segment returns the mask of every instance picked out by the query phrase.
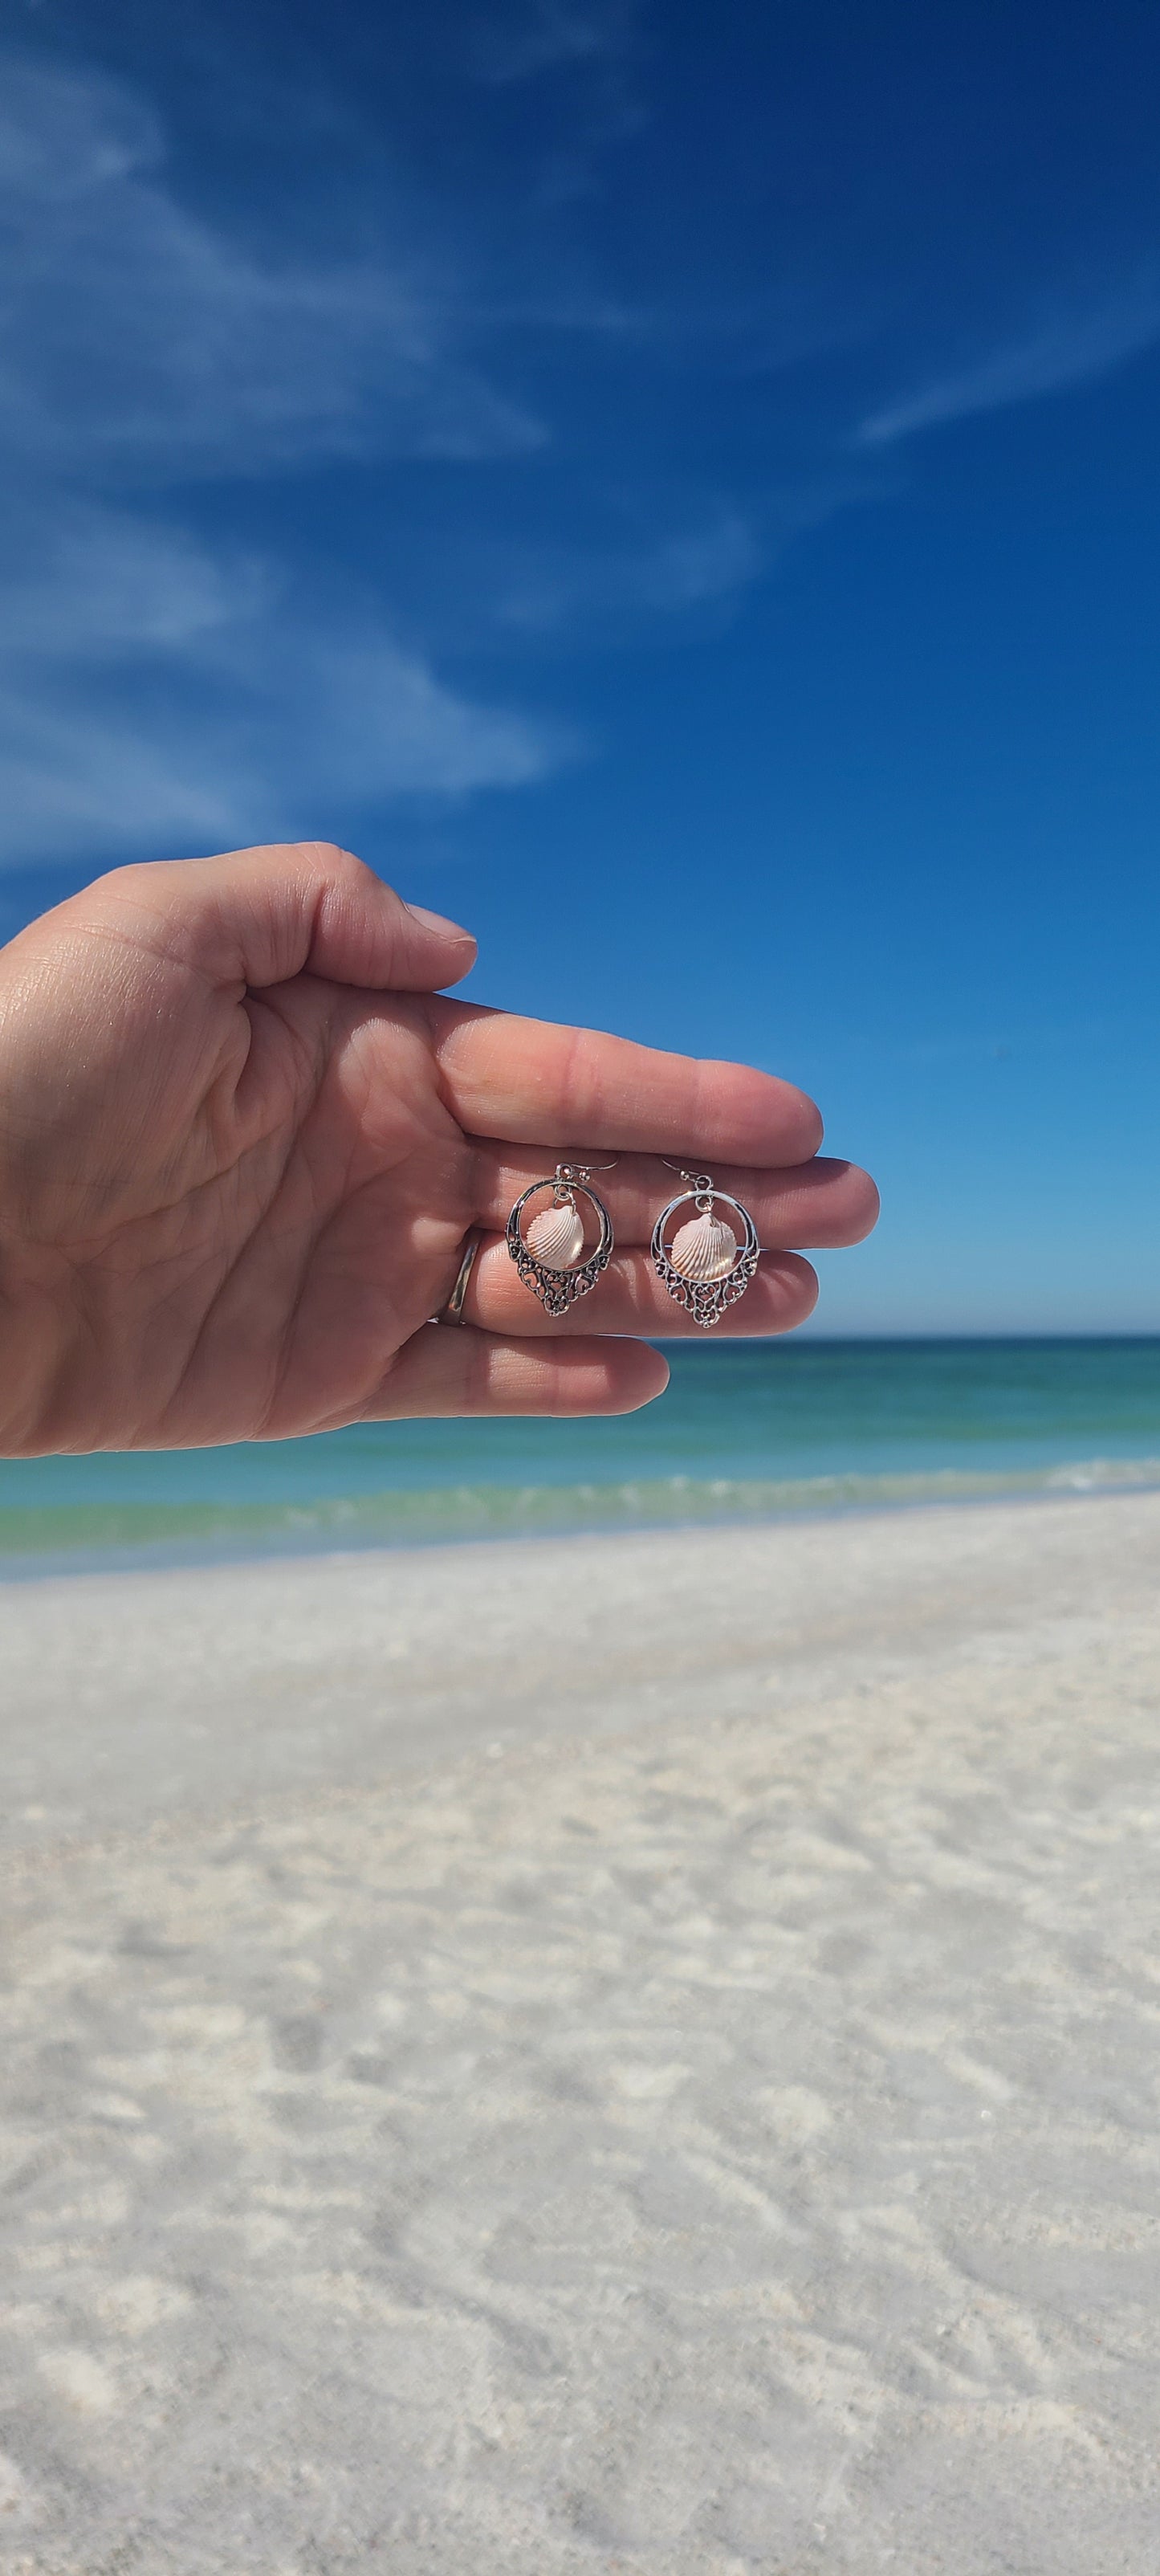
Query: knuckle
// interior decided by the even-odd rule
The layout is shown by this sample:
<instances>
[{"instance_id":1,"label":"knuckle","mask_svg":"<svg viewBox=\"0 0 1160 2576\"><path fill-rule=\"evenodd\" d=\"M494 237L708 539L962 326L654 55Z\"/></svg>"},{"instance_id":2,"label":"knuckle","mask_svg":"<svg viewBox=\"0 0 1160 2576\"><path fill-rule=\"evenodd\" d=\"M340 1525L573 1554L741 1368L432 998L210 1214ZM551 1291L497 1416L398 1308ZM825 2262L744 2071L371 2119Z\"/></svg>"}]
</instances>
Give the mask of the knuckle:
<instances>
[{"instance_id":1,"label":"knuckle","mask_svg":"<svg viewBox=\"0 0 1160 2576\"><path fill-rule=\"evenodd\" d=\"M342 845L324 841L312 841L294 845L294 856L325 896L335 896L341 901L364 900L371 894L380 899L384 897L401 912L403 899L366 862Z\"/></svg>"},{"instance_id":2,"label":"knuckle","mask_svg":"<svg viewBox=\"0 0 1160 2576\"><path fill-rule=\"evenodd\" d=\"M326 840L310 839L292 845L298 856L313 865L329 872L360 866L354 855L340 845Z\"/></svg>"},{"instance_id":3,"label":"knuckle","mask_svg":"<svg viewBox=\"0 0 1160 2576\"><path fill-rule=\"evenodd\" d=\"M104 873L92 881L77 900L98 910L130 904L147 906L154 911L160 907L168 908L181 896L183 885L189 886L184 871L192 863L168 861L136 861L125 863Z\"/></svg>"},{"instance_id":4,"label":"knuckle","mask_svg":"<svg viewBox=\"0 0 1160 2576\"><path fill-rule=\"evenodd\" d=\"M322 839L310 838L296 841L257 845L250 850L230 855L245 859L275 876L284 875L290 870L328 884L341 884L368 877L372 873L356 855L339 844Z\"/></svg>"}]
</instances>

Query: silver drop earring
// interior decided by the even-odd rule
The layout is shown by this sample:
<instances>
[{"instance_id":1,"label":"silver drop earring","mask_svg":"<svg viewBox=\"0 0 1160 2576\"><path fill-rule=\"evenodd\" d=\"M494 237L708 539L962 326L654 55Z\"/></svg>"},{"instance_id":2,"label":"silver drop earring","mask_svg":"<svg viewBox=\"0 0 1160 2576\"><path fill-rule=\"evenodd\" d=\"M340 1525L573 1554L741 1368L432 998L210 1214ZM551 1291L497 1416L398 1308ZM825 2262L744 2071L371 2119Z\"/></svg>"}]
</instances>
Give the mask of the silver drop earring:
<instances>
[{"instance_id":1,"label":"silver drop earring","mask_svg":"<svg viewBox=\"0 0 1160 2576\"><path fill-rule=\"evenodd\" d=\"M688 1185L660 1212L653 1230L651 1248L654 1265L671 1296L702 1327L710 1330L745 1292L756 1273L761 1249L752 1217L743 1204L727 1192L716 1190L710 1176L680 1169L680 1178ZM742 1239L717 1211L719 1203L733 1210L742 1222ZM692 1201L695 1212L677 1227L670 1243L666 1239L671 1220ZM665 1162L670 1171L680 1168Z\"/></svg>"},{"instance_id":2,"label":"silver drop earring","mask_svg":"<svg viewBox=\"0 0 1160 2576\"><path fill-rule=\"evenodd\" d=\"M524 1285L540 1299L548 1315L561 1316L581 1297L589 1293L607 1267L614 1244L613 1226L606 1206L590 1184L592 1172L613 1169L613 1163L594 1167L583 1163L559 1163L553 1179L545 1178L532 1183L514 1204L507 1223L507 1248ZM576 1196L586 1199L598 1222L598 1240L594 1249L586 1254L586 1227ZM523 1214L530 1201L546 1190L552 1193L551 1202L523 1227Z\"/></svg>"}]
</instances>

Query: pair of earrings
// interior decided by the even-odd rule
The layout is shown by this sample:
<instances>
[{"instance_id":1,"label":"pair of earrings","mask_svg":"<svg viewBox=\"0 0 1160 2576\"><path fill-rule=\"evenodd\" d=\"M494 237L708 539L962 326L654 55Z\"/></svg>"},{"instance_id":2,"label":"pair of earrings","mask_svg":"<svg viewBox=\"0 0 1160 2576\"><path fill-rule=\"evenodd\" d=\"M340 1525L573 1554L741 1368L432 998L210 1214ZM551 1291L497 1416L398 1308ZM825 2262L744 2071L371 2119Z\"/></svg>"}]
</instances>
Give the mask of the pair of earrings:
<instances>
[{"instance_id":1,"label":"pair of earrings","mask_svg":"<svg viewBox=\"0 0 1160 2576\"><path fill-rule=\"evenodd\" d=\"M652 1232L650 1256L671 1297L704 1329L712 1328L744 1293L755 1274L761 1249L750 1212L730 1193L716 1190L710 1176L679 1170L686 1187L661 1210ZM553 1179L536 1180L515 1203L507 1223L507 1247L525 1286L540 1299L549 1315L560 1316L595 1287L610 1258L615 1238L608 1210L591 1185L593 1174L614 1166L560 1163ZM524 1223L529 1204L546 1190L552 1193L550 1203ZM719 1200L741 1220L741 1237L717 1210ZM692 1202L694 1213L672 1229L680 1211ZM589 1250L590 1222L594 1221L599 1239ZM577 1204L578 1196L588 1203L589 1222Z\"/></svg>"}]
</instances>

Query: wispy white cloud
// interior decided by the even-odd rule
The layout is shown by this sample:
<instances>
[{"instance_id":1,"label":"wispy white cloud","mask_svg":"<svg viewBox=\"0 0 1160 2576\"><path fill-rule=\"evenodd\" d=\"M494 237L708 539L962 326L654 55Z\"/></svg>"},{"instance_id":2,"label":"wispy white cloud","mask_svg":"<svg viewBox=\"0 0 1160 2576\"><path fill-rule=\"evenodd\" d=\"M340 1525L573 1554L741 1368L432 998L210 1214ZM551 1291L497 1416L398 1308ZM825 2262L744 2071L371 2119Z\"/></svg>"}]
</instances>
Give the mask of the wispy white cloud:
<instances>
[{"instance_id":1,"label":"wispy white cloud","mask_svg":"<svg viewBox=\"0 0 1160 2576\"><path fill-rule=\"evenodd\" d=\"M60 72L9 59L0 82L0 289L6 321L0 372L0 435L7 449L68 470L242 473L327 455L402 453L466 457L521 451L540 442L540 425L484 381L463 356L461 298L413 254L315 266L266 264L182 206L164 178L164 141L149 110L118 85L89 72Z\"/></svg>"},{"instance_id":2,"label":"wispy white cloud","mask_svg":"<svg viewBox=\"0 0 1160 2576\"><path fill-rule=\"evenodd\" d=\"M1160 339L1160 283L1148 277L1084 307L1057 314L964 368L942 376L871 414L860 427L856 442L865 447L883 447L932 426L1041 398L1107 373Z\"/></svg>"},{"instance_id":3,"label":"wispy white cloud","mask_svg":"<svg viewBox=\"0 0 1160 2576\"><path fill-rule=\"evenodd\" d=\"M275 563L198 544L186 531L136 515L75 505L50 526L35 514L22 525L22 552L41 559L39 576L15 566L0 641L0 864L59 854L202 846L211 840L324 832L328 807L419 796L447 801L486 786L516 787L542 775L576 748L563 731L464 698L356 604L323 619Z\"/></svg>"},{"instance_id":4,"label":"wispy white cloud","mask_svg":"<svg viewBox=\"0 0 1160 2576\"><path fill-rule=\"evenodd\" d=\"M0 864L329 829L350 805L452 797L534 781L577 753L567 729L474 695L440 668L453 651L520 637L630 636L648 620L721 614L761 575L791 529L839 505L833 496L755 506L651 484L632 499L591 496L589 535L448 538L425 559L408 626L365 584L292 570L267 539L249 546L206 531L237 512L236 490L220 513L207 487L308 471L351 459L495 460L534 454L546 432L479 359L480 348L517 350L530 332L584 335L607 346L681 335L680 319L630 312L586 273L523 248L472 294L412 200L378 248L310 263L188 203L171 173L165 135L148 104L118 81L22 56L0 59L0 669ZM487 78L497 84L585 63L605 67L611 96L636 17L635 0L518 0L489 19Z\"/></svg>"},{"instance_id":5,"label":"wispy white cloud","mask_svg":"<svg viewBox=\"0 0 1160 2576\"><path fill-rule=\"evenodd\" d=\"M515 5L491 8L472 28L471 57L480 76L497 84L519 81L572 66L588 66L622 52L640 15L636 0L515 0Z\"/></svg>"},{"instance_id":6,"label":"wispy white cloud","mask_svg":"<svg viewBox=\"0 0 1160 2576\"><path fill-rule=\"evenodd\" d=\"M723 496L712 502L646 485L637 494L635 515L621 495L621 515L596 534L579 535L569 544L510 545L489 567L488 588L492 621L529 634L599 637L602 646L637 641L645 624L714 621L730 614L749 590L766 577L792 544L849 506L874 495L878 483L869 467L844 460L812 476L771 484L745 506Z\"/></svg>"},{"instance_id":7,"label":"wispy white cloud","mask_svg":"<svg viewBox=\"0 0 1160 2576\"><path fill-rule=\"evenodd\" d=\"M763 544L751 522L733 507L725 506L679 529L619 546L541 547L522 556L511 551L505 577L495 586L494 613L501 622L513 628L542 633L608 619L666 616L728 602L757 578L765 559Z\"/></svg>"},{"instance_id":8,"label":"wispy white cloud","mask_svg":"<svg viewBox=\"0 0 1160 2576\"><path fill-rule=\"evenodd\" d=\"M463 360L449 291L413 259L276 269L184 208L165 178L163 139L149 111L127 91L96 74L50 69L10 60L0 86L0 301L6 323L0 367L0 863L326 829L333 804L417 796L445 798L534 779L568 753L563 733L452 688L367 597L305 597L276 559L196 535L159 496L165 483L295 468L354 453L479 458L534 446L539 428Z\"/></svg>"}]
</instances>

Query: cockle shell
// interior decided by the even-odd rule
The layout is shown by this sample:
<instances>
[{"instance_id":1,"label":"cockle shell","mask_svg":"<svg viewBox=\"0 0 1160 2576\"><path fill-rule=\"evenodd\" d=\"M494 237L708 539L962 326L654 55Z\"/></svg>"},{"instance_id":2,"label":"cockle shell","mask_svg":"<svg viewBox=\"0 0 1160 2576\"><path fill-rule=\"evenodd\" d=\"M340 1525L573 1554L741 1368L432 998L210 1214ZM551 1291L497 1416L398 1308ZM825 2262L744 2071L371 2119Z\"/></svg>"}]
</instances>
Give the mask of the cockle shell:
<instances>
[{"instance_id":1,"label":"cockle shell","mask_svg":"<svg viewBox=\"0 0 1160 2576\"><path fill-rule=\"evenodd\" d=\"M575 1207L566 1203L542 1210L527 1227L526 1242L528 1250L548 1268L564 1271L576 1266L584 1251L584 1224Z\"/></svg>"},{"instance_id":2,"label":"cockle shell","mask_svg":"<svg viewBox=\"0 0 1160 2576\"><path fill-rule=\"evenodd\" d=\"M733 1268L737 1250L737 1239L731 1227L716 1214L703 1213L683 1224L676 1233L669 1256L673 1267L680 1276L694 1283L707 1283L724 1278Z\"/></svg>"}]
</instances>

